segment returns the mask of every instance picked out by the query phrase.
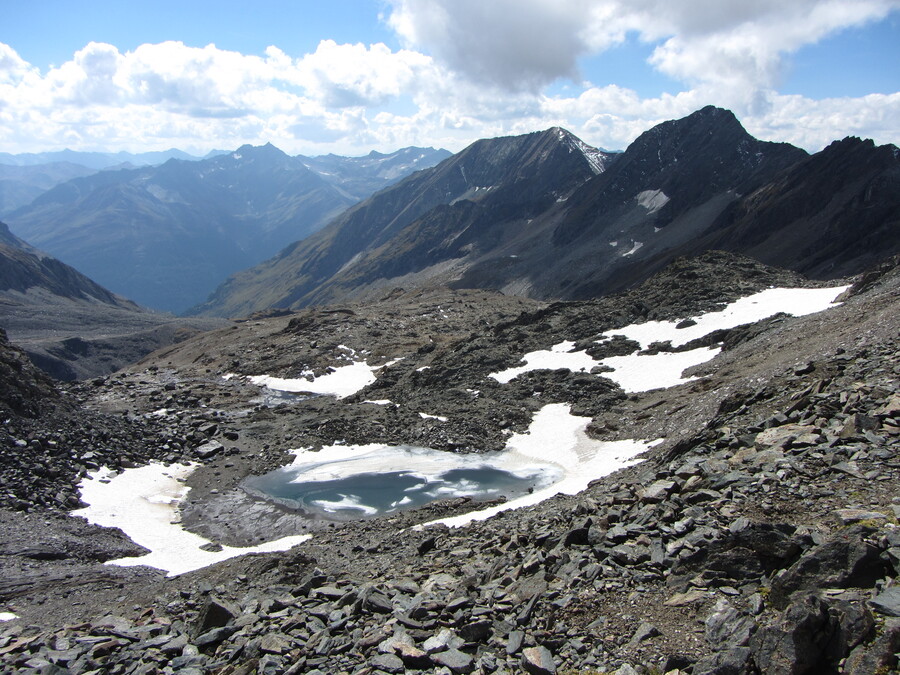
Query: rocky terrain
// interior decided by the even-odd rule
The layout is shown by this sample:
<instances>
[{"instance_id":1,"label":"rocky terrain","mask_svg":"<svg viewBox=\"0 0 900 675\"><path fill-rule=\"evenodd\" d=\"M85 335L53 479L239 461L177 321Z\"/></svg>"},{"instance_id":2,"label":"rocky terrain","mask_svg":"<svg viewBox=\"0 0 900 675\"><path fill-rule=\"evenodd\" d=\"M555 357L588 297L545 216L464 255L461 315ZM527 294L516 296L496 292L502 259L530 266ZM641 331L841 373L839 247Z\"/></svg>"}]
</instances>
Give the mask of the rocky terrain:
<instances>
[{"instance_id":1,"label":"rocky terrain","mask_svg":"<svg viewBox=\"0 0 900 675\"><path fill-rule=\"evenodd\" d=\"M486 375L515 365L524 353L566 340L607 353L631 350L622 340L593 343L601 332L642 320L685 319L766 287L809 285L798 275L727 254L678 260L632 292L587 302L549 303L476 291L390 291L377 303L262 314L163 350L114 376L58 387L34 370L17 349L0 342L3 465L0 469L0 611L18 616L0 624L0 667L4 672L215 673L506 673L896 673L900 638L898 448L900 405L898 350L900 273L895 259L855 279L841 306L804 317L777 316L709 336L723 352L691 372L699 379L672 388L629 394L606 378L563 370L534 371L503 386ZM240 481L290 461L289 448L360 442L406 443L463 453L498 449L510 433L524 433L535 411L549 403L570 403L573 413L591 418L590 435L600 439L663 438L639 463L594 482L585 490L458 528L415 525L484 506L457 498L387 517L311 525L300 515L245 494ZM89 471L105 465L117 470L153 461L199 461L181 510L182 523L217 544L241 545L307 529L314 537L287 552L245 556L169 579L155 569L100 564L140 550L118 530L94 526L66 514L78 503L77 482ZM354 357L382 367L369 387L346 398L273 397L238 375L325 373Z\"/></svg>"}]
</instances>

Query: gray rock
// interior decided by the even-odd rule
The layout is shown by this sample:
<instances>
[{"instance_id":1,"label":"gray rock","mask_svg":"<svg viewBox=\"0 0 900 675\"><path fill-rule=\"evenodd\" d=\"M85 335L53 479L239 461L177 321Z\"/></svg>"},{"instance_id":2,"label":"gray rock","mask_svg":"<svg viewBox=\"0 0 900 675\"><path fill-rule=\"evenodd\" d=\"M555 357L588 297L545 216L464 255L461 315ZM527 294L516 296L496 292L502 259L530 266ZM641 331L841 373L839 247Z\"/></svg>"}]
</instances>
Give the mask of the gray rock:
<instances>
[{"instance_id":1,"label":"gray rock","mask_svg":"<svg viewBox=\"0 0 900 675\"><path fill-rule=\"evenodd\" d=\"M492 629L492 622L488 620L482 620L467 624L458 628L457 635L466 642L483 642L491 635Z\"/></svg>"},{"instance_id":2,"label":"gray rock","mask_svg":"<svg viewBox=\"0 0 900 675\"><path fill-rule=\"evenodd\" d=\"M675 481L667 480L659 480L640 491L639 495L642 501L646 503L657 503L663 501L674 489L676 485Z\"/></svg>"},{"instance_id":3,"label":"gray rock","mask_svg":"<svg viewBox=\"0 0 900 675\"><path fill-rule=\"evenodd\" d=\"M891 587L881 593L873 599L869 601L870 606L878 613L894 617L900 617L900 587Z\"/></svg>"},{"instance_id":4,"label":"gray rock","mask_svg":"<svg viewBox=\"0 0 900 675\"><path fill-rule=\"evenodd\" d=\"M822 672L826 667L824 656L831 634L831 624L827 605L818 597L810 594L802 597L788 607L776 623L760 629L750 640L750 649L757 667L768 675L798 675L806 673Z\"/></svg>"},{"instance_id":5,"label":"gray rock","mask_svg":"<svg viewBox=\"0 0 900 675\"><path fill-rule=\"evenodd\" d=\"M431 659L435 664L448 668L455 673L470 673L474 668L474 658L468 654L455 649L448 650L432 654Z\"/></svg>"},{"instance_id":6,"label":"gray rock","mask_svg":"<svg viewBox=\"0 0 900 675\"><path fill-rule=\"evenodd\" d=\"M755 441L756 449L763 450L791 447L797 441L806 446L818 442L818 435L814 426L810 425L786 424L785 425L769 428L757 434Z\"/></svg>"},{"instance_id":7,"label":"gray rock","mask_svg":"<svg viewBox=\"0 0 900 675\"><path fill-rule=\"evenodd\" d=\"M210 596L206 601L200 611L194 623L192 635L199 635L205 633L213 628L222 627L226 625L234 619L240 612L238 608L229 602L214 596Z\"/></svg>"},{"instance_id":8,"label":"gray rock","mask_svg":"<svg viewBox=\"0 0 900 675\"><path fill-rule=\"evenodd\" d=\"M891 618L886 621L883 631L871 643L861 644L855 648L847 658L843 672L847 675L869 675L880 672L889 672L897 667L897 659L896 654L900 649L900 619Z\"/></svg>"},{"instance_id":9,"label":"gray rock","mask_svg":"<svg viewBox=\"0 0 900 675\"><path fill-rule=\"evenodd\" d=\"M388 597L379 591L371 590L364 595L363 606L367 610L378 613L391 613L393 609L392 603Z\"/></svg>"},{"instance_id":10,"label":"gray rock","mask_svg":"<svg viewBox=\"0 0 900 675\"><path fill-rule=\"evenodd\" d=\"M791 593L803 589L862 587L870 587L876 579L885 577L886 564L880 557L880 550L863 539L873 531L863 525L855 525L842 531L833 538L807 552L782 575L774 579L770 599L778 607L784 607Z\"/></svg>"},{"instance_id":11,"label":"gray rock","mask_svg":"<svg viewBox=\"0 0 900 675\"><path fill-rule=\"evenodd\" d=\"M222 627L214 628L198 636L194 640L194 644L199 647L205 647L217 644L231 637L238 629L233 626L224 626Z\"/></svg>"},{"instance_id":12,"label":"gray rock","mask_svg":"<svg viewBox=\"0 0 900 675\"><path fill-rule=\"evenodd\" d=\"M285 635L272 632L263 636L260 641L260 649L265 653L278 654L282 654L290 650L291 646L291 639Z\"/></svg>"},{"instance_id":13,"label":"gray rock","mask_svg":"<svg viewBox=\"0 0 900 675\"><path fill-rule=\"evenodd\" d=\"M208 459L216 455L224 450L223 444L217 441L210 441L198 446L195 450L195 454L201 459Z\"/></svg>"},{"instance_id":14,"label":"gray rock","mask_svg":"<svg viewBox=\"0 0 900 675\"><path fill-rule=\"evenodd\" d=\"M425 640L422 646L427 653L433 653L450 649L456 649L464 644L463 640L456 635L451 629L443 628L435 635Z\"/></svg>"},{"instance_id":15,"label":"gray rock","mask_svg":"<svg viewBox=\"0 0 900 675\"><path fill-rule=\"evenodd\" d=\"M744 675L748 670L751 650L747 647L734 647L714 654L701 659L694 664L693 675Z\"/></svg>"},{"instance_id":16,"label":"gray rock","mask_svg":"<svg viewBox=\"0 0 900 675\"><path fill-rule=\"evenodd\" d=\"M521 649L525 635L523 631L519 630L512 630L507 637L506 653L510 655L514 654Z\"/></svg>"},{"instance_id":17,"label":"gray rock","mask_svg":"<svg viewBox=\"0 0 900 675\"><path fill-rule=\"evenodd\" d=\"M755 625L753 619L740 613L727 600L721 599L716 603L714 610L707 618L705 622L705 635L707 642L714 646L725 645L740 647L747 646Z\"/></svg>"},{"instance_id":18,"label":"gray rock","mask_svg":"<svg viewBox=\"0 0 900 675\"><path fill-rule=\"evenodd\" d=\"M842 524L846 525L855 523L866 520L884 521L888 518L884 513L861 509L851 509L849 508L836 510L835 513Z\"/></svg>"},{"instance_id":19,"label":"gray rock","mask_svg":"<svg viewBox=\"0 0 900 675\"><path fill-rule=\"evenodd\" d=\"M633 648L640 644L640 643L657 636L661 635L660 631L652 624L648 622L642 622L636 630L628 644L628 648Z\"/></svg>"},{"instance_id":20,"label":"gray rock","mask_svg":"<svg viewBox=\"0 0 900 675\"><path fill-rule=\"evenodd\" d=\"M523 650L520 663L522 668L531 675L555 675L556 671L556 666L551 652L546 648L542 646L528 647Z\"/></svg>"},{"instance_id":21,"label":"gray rock","mask_svg":"<svg viewBox=\"0 0 900 675\"><path fill-rule=\"evenodd\" d=\"M401 658L394 654L379 654L367 660L369 666L382 670L389 673L401 673L405 671L405 667Z\"/></svg>"}]
</instances>

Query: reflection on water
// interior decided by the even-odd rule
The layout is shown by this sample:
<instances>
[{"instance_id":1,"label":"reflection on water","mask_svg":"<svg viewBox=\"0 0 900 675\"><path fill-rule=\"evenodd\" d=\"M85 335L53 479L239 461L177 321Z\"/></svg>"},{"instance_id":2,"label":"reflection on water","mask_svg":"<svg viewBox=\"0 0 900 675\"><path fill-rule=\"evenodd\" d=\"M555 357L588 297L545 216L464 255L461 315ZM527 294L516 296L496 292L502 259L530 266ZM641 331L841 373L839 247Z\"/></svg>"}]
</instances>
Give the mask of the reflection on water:
<instances>
[{"instance_id":1,"label":"reflection on water","mask_svg":"<svg viewBox=\"0 0 900 675\"><path fill-rule=\"evenodd\" d=\"M291 508L334 519L350 519L385 514L421 506L437 500L465 496L483 500L501 497L514 498L549 485L558 478L557 472L547 467L533 467L513 472L483 463L473 466L459 466L431 473L415 470L366 471L329 479L304 479L304 468L291 467L279 469L264 475L247 477L241 486L251 494L274 501Z\"/></svg>"},{"instance_id":2,"label":"reflection on water","mask_svg":"<svg viewBox=\"0 0 900 675\"><path fill-rule=\"evenodd\" d=\"M316 394L287 392L266 387L261 387L259 396L250 399L249 403L257 405L261 405L268 408L297 403L316 397Z\"/></svg>"}]
</instances>

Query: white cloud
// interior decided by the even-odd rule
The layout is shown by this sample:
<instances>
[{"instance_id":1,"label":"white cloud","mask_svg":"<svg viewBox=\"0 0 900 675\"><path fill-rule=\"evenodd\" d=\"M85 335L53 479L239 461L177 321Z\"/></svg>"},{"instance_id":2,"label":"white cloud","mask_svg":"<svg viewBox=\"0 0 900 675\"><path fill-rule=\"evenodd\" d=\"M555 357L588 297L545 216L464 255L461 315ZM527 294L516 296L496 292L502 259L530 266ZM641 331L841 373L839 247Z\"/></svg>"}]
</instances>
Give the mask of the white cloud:
<instances>
[{"instance_id":1,"label":"white cloud","mask_svg":"<svg viewBox=\"0 0 900 675\"><path fill-rule=\"evenodd\" d=\"M460 149L477 138L528 132L560 124L590 143L620 149L653 124L683 116L709 103L733 109L751 133L770 140L785 140L813 150L848 134L871 137L880 143L900 140L898 94L819 100L778 94L779 78L792 52L845 28L878 20L900 5L900 0L763 0L755 2L710 0L391 0L386 20L406 44L404 49L323 40L311 54L291 55L274 45L258 56L173 42L146 44L125 52L110 44L89 43L66 62L43 73L23 60L11 46L0 43L0 151L17 152L59 148L133 150L179 147L197 152L270 141L289 152L356 154L417 144ZM627 38L646 41L653 53L647 66L683 83L684 91L644 98L624 84L585 83L578 71L579 60L612 47ZM563 80L565 93L548 94L548 85Z\"/></svg>"},{"instance_id":2,"label":"white cloud","mask_svg":"<svg viewBox=\"0 0 900 675\"><path fill-rule=\"evenodd\" d=\"M456 71L473 80L513 90L525 89L536 90L560 77L573 77L577 75L576 58L588 48L582 33L585 26L583 19L591 10L591 0L490 0L397 0L388 21L401 37L413 45L426 47L440 60Z\"/></svg>"},{"instance_id":3,"label":"white cloud","mask_svg":"<svg viewBox=\"0 0 900 675\"><path fill-rule=\"evenodd\" d=\"M559 78L577 79L577 59L613 47L632 33L645 42L658 43L650 63L669 76L694 84L738 84L746 89L771 88L777 84L784 56L841 29L884 18L893 9L900 7L898 0L716 0L495 0L391 0L393 10L387 19L390 26L412 46L428 51L440 62L468 78L510 90L537 89Z\"/></svg>"}]
</instances>

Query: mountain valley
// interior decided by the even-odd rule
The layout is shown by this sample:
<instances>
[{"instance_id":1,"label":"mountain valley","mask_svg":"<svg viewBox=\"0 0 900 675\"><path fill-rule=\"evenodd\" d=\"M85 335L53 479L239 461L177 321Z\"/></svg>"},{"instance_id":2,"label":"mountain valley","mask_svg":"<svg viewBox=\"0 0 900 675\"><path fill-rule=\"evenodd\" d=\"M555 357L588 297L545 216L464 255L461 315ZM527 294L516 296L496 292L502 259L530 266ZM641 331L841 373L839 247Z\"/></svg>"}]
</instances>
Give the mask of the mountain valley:
<instances>
[{"instance_id":1,"label":"mountain valley","mask_svg":"<svg viewBox=\"0 0 900 675\"><path fill-rule=\"evenodd\" d=\"M200 160L172 158L160 165L135 168L112 168L61 183L5 216L16 235L66 262L104 286L147 307L178 313L200 302L230 274L264 260L290 242L313 233L346 208L402 176L444 158L447 152L411 147L392 154L362 158L320 158L290 157L270 144L262 147L247 146Z\"/></svg>"}]
</instances>

